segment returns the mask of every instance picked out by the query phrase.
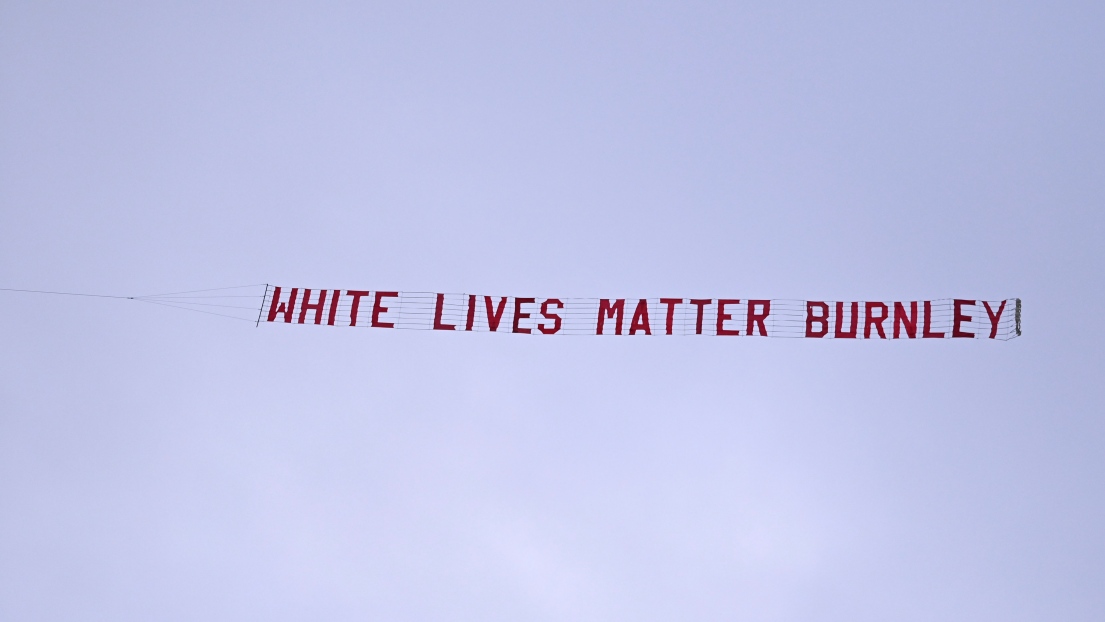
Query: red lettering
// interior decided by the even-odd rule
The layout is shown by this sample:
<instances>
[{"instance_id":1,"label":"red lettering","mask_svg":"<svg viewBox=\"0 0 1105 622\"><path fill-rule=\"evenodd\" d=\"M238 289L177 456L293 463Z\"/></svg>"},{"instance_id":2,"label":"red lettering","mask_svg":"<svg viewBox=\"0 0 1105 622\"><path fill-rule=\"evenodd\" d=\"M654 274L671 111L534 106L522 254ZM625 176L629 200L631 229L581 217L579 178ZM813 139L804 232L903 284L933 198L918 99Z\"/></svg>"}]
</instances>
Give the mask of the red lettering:
<instances>
[{"instance_id":1,"label":"red lettering","mask_svg":"<svg viewBox=\"0 0 1105 622\"><path fill-rule=\"evenodd\" d=\"M916 338L917 328L917 302L913 300L910 304L910 311L908 317L902 302L894 302L894 320L893 337L897 340L900 336L900 330L904 325L908 338Z\"/></svg>"},{"instance_id":2,"label":"red lettering","mask_svg":"<svg viewBox=\"0 0 1105 622\"><path fill-rule=\"evenodd\" d=\"M353 298L350 313L350 326L356 326L360 302L361 297L370 295L370 291L354 290L348 290L345 292Z\"/></svg>"},{"instance_id":3,"label":"red lettering","mask_svg":"<svg viewBox=\"0 0 1105 622\"><path fill-rule=\"evenodd\" d=\"M562 321L559 315L549 312L549 306L555 304L557 309L563 308L563 303L558 299L546 299L542 304L541 309L541 313L544 318L553 320L553 327L548 327L543 323L539 324L538 328L542 334L550 335L558 332L562 325Z\"/></svg>"},{"instance_id":4,"label":"red lettering","mask_svg":"<svg viewBox=\"0 0 1105 622\"><path fill-rule=\"evenodd\" d=\"M704 311L704 307L712 303L712 299L691 299L690 303L697 306L696 334L700 335L702 334Z\"/></svg>"},{"instance_id":5,"label":"red lettering","mask_svg":"<svg viewBox=\"0 0 1105 622\"><path fill-rule=\"evenodd\" d=\"M716 334L720 336L734 336L739 335L739 330L724 329L724 322L732 318L731 315L725 312L725 307L730 304L735 305L740 303L740 299L719 299L716 324ZM701 306L700 308L700 318L701 316Z\"/></svg>"},{"instance_id":6,"label":"red lettering","mask_svg":"<svg viewBox=\"0 0 1105 622\"><path fill-rule=\"evenodd\" d=\"M476 295L469 295L467 316L466 321L466 326L465 330L469 331L473 330L476 308Z\"/></svg>"},{"instance_id":7,"label":"red lettering","mask_svg":"<svg viewBox=\"0 0 1105 622\"><path fill-rule=\"evenodd\" d=\"M886 335L882 325L889 315L889 309L886 304L879 302L865 302L864 339L871 339L871 328L874 326L880 338L885 339ZM880 315L874 315L873 311L877 309L881 311Z\"/></svg>"},{"instance_id":8,"label":"red lettering","mask_svg":"<svg viewBox=\"0 0 1105 622\"><path fill-rule=\"evenodd\" d=\"M963 322L972 322L972 317L962 313L962 307L967 306L976 306L976 300L967 300L955 299L953 302L954 307L953 322L953 338L973 338L975 334L961 330L961 326Z\"/></svg>"},{"instance_id":9,"label":"red lettering","mask_svg":"<svg viewBox=\"0 0 1105 622\"><path fill-rule=\"evenodd\" d=\"M444 294L438 292L436 299L434 322L433 330L455 330L455 325L445 324L441 321L443 312L444 302Z\"/></svg>"},{"instance_id":10,"label":"red lettering","mask_svg":"<svg viewBox=\"0 0 1105 622\"><path fill-rule=\"evenodd\" d=\"M988 302L983 301L983 304L988 315L991 325L991 330L989 336L990 339L995 339L997 333L999 321L1007 301L1003 300L995 314L992 310Z\"/></svg>"},{"instance_id":11,"label":"red lettering","mask_svg":"<svg viewBox=\"0 0 1105 622\"><path fill-rule=\"evenodd\" d=\"M640 299L638 304L635 309L629 330L629 335L633 335L639 330L643 330L646 335L651 335L647 303L647 299Z\"/></svg>"},{"instance_id":12,"label":"red lettering","mask_svg":"<svg viewBox=\"0 0 1105 622\"><path fill-rule=\"evenodd\" d=\"M528 319L531 315L528 313L523 313L520 307L524 304L531 304L535 302L535 298L515 298L513 323L512 330L513 333L531 334L531 329L527 328L520 328L519 324L521 319Z\"/></svg>"},{"instance_id":13,"label":"red lettering","mask_svg":"<svg viewBox=\"0 0 1105 622\"><path fill-rule=\"evenodd\" d=\"M335 323L339 300L341 293L341 289L333 291L327 325L333 326Z\"/></svg>"},{"instance_id":14,"label":"red lettering","mask_svg":"<svg viewBox=\"0 0 1105 622\"><path fill-rule=\"evenodd\" d=\"M373 310L371 320L371 327L390 328L394 328L394 323L380 321L379 317L382 313L386 313L389 309L381 304L384 298L396 298L399 296L398 292L385 292L377 291L375 295Z\"/></svg>"},{"instance_id":15,"label":"red lettering","mask_svg":"<svg viewBox=\"0 0 1105 622\"><path fill-rule=\"evenodd\" d=\"M835 331L834 337L839 338L849 338L853 339L857 337L858 325L858 302L852 302L850 306L851 318L850 330L846 332L842 330L843 324L843 302L836 302L836 308Z\"/></svg>"},{"instance_id":16,"label":"red lettering","mask_svg":"<svg viewBox=\"0 0 1105 622\"><path fill-rule=\"evenodd\" d=\"M485 297L485 305L489 330L497 333L497 329L501 321L505 307L507 297L502 297L499 302L497 308L493 309L490 295Z\"/></svg>"},{"instance_id":17,"label":"red lettering","mask_svg":"<svg viewBox=\"0 0 1105 622\"><path fill-rule=\"evenodd\" d=\"M806 331L805 336L808 338L822 338L826 336L829 330L828 326L829 308L827 303L819 301L807 301ZM815 332L812 327L815 322L821 325L820 330ZM813 310L816 308L821 309L821 315L814 315Z\"/></svg>"},{"instance_id":18,"label":"red lettering","mask_svg":"<svg viewBox=\"0 0 1105 622\"><path fill-rule=\"evenodd\" d=\"M660 300L661 304L667 305L666 320L666 335L673 335L673 325L675 306L683 303L683 299L661 298Z\"/></svg>"},{"instance_id":19,"label":"red lettering","mask_svg":"<svg viewBox=\"0 0 1105 622\"><path fill-rule=\"evenodd\" d=\"M935 332L931 331L931 324L933 317L931 301L924 301L923 305L925 318L924 319L922 334L922 338L944 338L946 333L940 332Z\"/></svg>"},{"instance_id":20,"label":"red lettering","mask_svg":"<svg viewBox=\"0 0 1105 622\"><path fill-rule=\"evenodd\" d=\"M301 304L298 322L303 325L308 309L315 311L315 318L314 323L317 325L321 323L322 315L327 296L327 290L320 290L318 302L313 304L309 303L311 293L311 289L305 289Z\"/></svg>"},{"instance_id":21,"label":"red lettering","mask_svg":"<svg viewBox=\"0 0 1105 622\"><path fill-rule=\"evenodd\" d=\"M596 334L600 335L603 334L604 322L606 318L612 318L616 316L616 322L615 335L622 335L622 326L624 315L624 299L618 299L613 303L608 299L601 299L598 312Z\"/></svg>"},{"instance_id":22,"label":"red lettering","mask_svg":"<svg viewBox=\"0 0 1105 622\"><path fill-rule=\"evenodd\" d=\"M283 313L285 323L291 323L298 292L298 288L292 288L289 299L286 303L279 301L281 288L278 286L274 288L273 297L267 319L268 323L275 321L277 315Z\"/></svg>"},{"instance_id":23,"label":"red lettering","mask_svg":"<svg viewBox=\"0 0 1105 622\"><path fill-rule=\"evenodd\" d=\"M762 336L769 336L765 325L765 321L770 312L771 300L748 300L748 309L746 329L746 335L753 336L754 332L754 325L758 325L759 333ZM763 312L759 314L755 313L755 307L759 306Z\"/></svg>"}]
</instances>

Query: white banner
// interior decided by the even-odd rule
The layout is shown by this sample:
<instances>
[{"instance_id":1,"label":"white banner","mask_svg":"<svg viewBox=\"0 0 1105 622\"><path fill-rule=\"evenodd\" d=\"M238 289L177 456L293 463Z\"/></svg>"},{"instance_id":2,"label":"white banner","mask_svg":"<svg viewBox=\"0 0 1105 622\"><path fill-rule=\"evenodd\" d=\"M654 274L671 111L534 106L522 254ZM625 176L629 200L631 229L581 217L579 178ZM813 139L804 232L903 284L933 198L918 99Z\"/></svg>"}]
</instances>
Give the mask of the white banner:
<instances>
[{"instance_id":1,"label":"white banner","mask_svg":"<svg viewBox=\"0 0 1105 622\"><path fill-rule=\"evenodd\" d=\"M257 322L472 332L500 332L535 335L608 335L631 336L686 335L862 339L981 338L1007 340L1020 335L1021 300L944 299L905 301L833 301L726 298L602 298L524 297L394 291L293 288L267 287Z\"/></svg>"}]
</instances>

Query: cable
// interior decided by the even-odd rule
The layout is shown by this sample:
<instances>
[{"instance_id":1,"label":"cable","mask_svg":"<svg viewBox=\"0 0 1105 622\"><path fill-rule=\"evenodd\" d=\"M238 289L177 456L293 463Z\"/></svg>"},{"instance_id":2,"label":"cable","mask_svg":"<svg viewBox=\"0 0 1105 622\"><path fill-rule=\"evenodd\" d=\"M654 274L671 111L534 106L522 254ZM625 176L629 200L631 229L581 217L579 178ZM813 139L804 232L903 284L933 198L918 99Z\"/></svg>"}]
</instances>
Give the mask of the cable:
<instances>
[{"instance_id":1,"label":"cable","mask_svg":"<svg viewBox=\"0 0 1105 622\"><path fill-rule=\"evenodd\" d=\"M167 296L182 294L229 290L230 289L240 289L252 287L261 287L267 285L262 283L263 284L256 284L226 287L205 289L184 291L164 293L165 294L155 294L139 296L135 298L141 297L146 298L150 297Z\"/></svg>"},{"instance_id":2,"label":"cable","mask_svg":"<svg viewBox=\"0 0 1105 622\"><path fill-rule=\"evenodd\" d=\"M184 307L177 306L173 304L148 300L140 298L135 298L136 301L157 305L206 314L211 315L248 322L252 320L235 316Z\"/></svg>"},{"instance_id":3,"label":"cable","mask_svg":"<svg viewBox=\"0 0 1105 622\"><path fill-rule=\"evenodd\" d=\"M93 294L51 291L39 290L16 289L6 288L0 288L0 291L46 294L76 296L87 297L93 297L119 299L134 299L137 297L107 295Z\"/></svg>"},{"instance_id":4,"label":"cable","mask_svg":"<svg viewBox=\"0 0 1105 622\"><path fill-rule=\"evenodd\" d=\"M124 296L55 291L8 288L0 288L0 291L22 293L30 293L54 295L105 298L109 299L130 300L212 315L243 321L253 321L245 318L179 305L207 306L242 309L252 311L254 307L243 307L231 305L222 305L207 303L190 302L173 298L174 295L181 294L254 287L258 285L247 285L203 290L193 290L189 292L177 292L161 295L141 296ZM219 296L203 296L195 298L219 298ZM226 296L230 297L248 297L246 296ZM247 296L255 298L261 296ZM158 298L162 296L166 298Z\"/></svg>"}]
</instances>

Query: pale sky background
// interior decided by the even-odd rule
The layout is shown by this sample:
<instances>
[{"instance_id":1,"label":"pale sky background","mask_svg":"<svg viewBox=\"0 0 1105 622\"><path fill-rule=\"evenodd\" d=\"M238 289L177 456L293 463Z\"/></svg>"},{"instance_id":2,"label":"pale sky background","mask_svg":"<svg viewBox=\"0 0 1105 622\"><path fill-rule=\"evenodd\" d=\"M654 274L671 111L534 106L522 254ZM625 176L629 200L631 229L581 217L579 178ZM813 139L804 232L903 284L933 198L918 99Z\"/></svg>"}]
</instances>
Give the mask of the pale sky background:
<instances>
[{"instance_id":1,"label":"pale sky background","mask_svg":"<svg viewBox=\"0 0 1105 622\"><path fill-rule=\"evenodd\" d=\"M1105 290L1105 3L1092 3L400 3L2 2L0 6L0 287L131 295L252 283L545 296L678 296L842 299L1023 298L1025 336L1011 341L859 342L796 340L554 338L253 325L131 302L0 293L0 620L877 620L1105 620Z\"/></svg>"}]
</instances>

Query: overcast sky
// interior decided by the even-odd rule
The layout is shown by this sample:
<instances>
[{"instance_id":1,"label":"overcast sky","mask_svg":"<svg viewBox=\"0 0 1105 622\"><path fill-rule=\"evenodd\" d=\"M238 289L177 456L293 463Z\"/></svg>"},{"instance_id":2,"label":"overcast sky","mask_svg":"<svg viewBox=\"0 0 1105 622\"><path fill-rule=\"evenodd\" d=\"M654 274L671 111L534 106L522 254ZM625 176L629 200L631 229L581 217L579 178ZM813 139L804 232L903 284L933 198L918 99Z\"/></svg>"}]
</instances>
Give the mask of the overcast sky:
<instances>
[{"instance_id":1,"label":"overcast sky","mask_svg":"<svg viewBox=\"0 0 1105 622\"><path fill-rule=\"evenodd\" d=\"M1105 290L1105 3L1076 3L542 3L2 2L0 6L0 287L130 295L249 284L551 296L792 298L833 300L1024 299L1024 336L1011 341L939 340L888 342L694 338L561 338L252 324L129 301L0 293L0 619L9 620L1002 620L1105 620Z\"/></svg>"}]
</instances>

